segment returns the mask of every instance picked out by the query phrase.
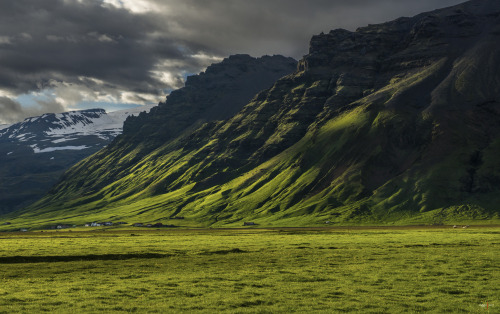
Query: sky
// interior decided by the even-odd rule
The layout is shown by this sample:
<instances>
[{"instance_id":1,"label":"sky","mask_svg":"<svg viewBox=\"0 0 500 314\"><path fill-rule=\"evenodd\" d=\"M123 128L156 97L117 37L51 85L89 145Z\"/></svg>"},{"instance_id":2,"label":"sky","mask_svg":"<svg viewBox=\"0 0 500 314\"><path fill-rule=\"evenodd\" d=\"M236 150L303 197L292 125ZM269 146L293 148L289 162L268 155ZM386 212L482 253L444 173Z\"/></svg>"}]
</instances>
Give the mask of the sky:
<instances>
[{"instance_id":1,"label":"sky","mask_svg":"<svg viewBox=\"0 0 500 314\"><path fill-rule=\"evenodd\" d=\"M312 35L338 28L352 30L370 24L379 23L464 2L464 0L207 0L16 0L12 1L0 1L0 123L12 123L44 113L93 108L103 108L110 111L160 102L173 90L182 87L186 76L199 73L208 66L232 54L243 53L255 56L281 54L299 59L307 53L309 41Z\"/></svg>"}]
</instances>

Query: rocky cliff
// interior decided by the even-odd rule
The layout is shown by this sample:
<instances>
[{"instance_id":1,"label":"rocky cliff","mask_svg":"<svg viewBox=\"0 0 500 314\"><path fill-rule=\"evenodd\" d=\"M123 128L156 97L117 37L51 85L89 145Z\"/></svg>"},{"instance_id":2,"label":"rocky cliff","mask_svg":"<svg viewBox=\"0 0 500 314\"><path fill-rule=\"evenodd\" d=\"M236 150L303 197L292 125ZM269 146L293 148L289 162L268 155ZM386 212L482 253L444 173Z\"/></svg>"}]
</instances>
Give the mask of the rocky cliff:
<instances>
[{"instance_id":1,"label":"rocky cliff","mask_svg":"<svg viewBox=\"0 0 500 314\"><path fill-rule=\"evenodd\" d=\"M248 55L233 55L216 64L211 65L202 73L188 77L184 87L171 93L164 102L162 102L148 114L136 117L131 117L124 123L124 135L141 140L147 137L149 141L153 136L161 144L170 139L174 138L186 130L195 128L206 122L227 119L234 115L246 105L257 92L269 88L278 79L294 71L297 63L294 59L280 56L266 56L259 58L254 58Z\"/></svg>"}]
</instances>

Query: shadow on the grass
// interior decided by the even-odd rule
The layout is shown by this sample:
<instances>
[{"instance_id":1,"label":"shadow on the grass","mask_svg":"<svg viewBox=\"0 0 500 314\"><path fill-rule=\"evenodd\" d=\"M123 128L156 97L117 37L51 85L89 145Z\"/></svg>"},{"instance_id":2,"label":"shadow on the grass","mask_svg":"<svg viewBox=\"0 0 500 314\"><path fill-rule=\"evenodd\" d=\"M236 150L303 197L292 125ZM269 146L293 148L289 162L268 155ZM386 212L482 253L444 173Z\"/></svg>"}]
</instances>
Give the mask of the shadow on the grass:
<instances>
[{"instance_id":1,"label":"shadow on the grass","mask_svg":"<svg viewBox=\"0 0 500 314\"><path fill-rule=\"evenodd\" d=\"M40 263L61 262L84 261L96 261L117 260L140 259L145 259L164 258L169 257L174 255L170 254L142 253L137 254L122 254L84 255L55 256L20 256L0 257L0 264L30 263Z\"/></svg>"}]
</instances>

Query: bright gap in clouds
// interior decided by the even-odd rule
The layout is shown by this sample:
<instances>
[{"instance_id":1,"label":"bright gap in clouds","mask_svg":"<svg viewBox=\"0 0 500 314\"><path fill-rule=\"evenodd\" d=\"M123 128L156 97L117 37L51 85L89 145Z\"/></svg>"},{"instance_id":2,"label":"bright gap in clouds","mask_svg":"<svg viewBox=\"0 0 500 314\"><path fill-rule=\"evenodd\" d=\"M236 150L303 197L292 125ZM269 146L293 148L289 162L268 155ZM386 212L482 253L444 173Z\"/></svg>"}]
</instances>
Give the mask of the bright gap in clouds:
<instances>
[{"instance_id":1,"label":"bright gap in clouds","mask_svg":"<svg viewBox=\"0 0 500 314\"><path fill-rule=\"evenodd\" d=\"M153 3L146 0L103 0L103 3L119 8L126 9L134 13L143 13L153 11L158 9L158 6Z\"/></svg>"},{"instance_id":2,"label":"bright gap in clouds","mask_svg":"<svg viewBox=\"0 0 500 314\"><path fill-rule=\"evenodd\" d=\"M40 91L23 94L16 96L13 100L21 105L26 113L31 116L36 116L45 113L58 113L68 111L100 108L110 112L138 107L144 105L156 104L160 101L164 99L164 96L154 96L147 94L136 93L125 91L119 91L113 90L108 93L97 92L82 85L59 83L50 88ZM16 122L14 121L3 121L0 116L0 122Z\"/></svg>"}]
</instances>

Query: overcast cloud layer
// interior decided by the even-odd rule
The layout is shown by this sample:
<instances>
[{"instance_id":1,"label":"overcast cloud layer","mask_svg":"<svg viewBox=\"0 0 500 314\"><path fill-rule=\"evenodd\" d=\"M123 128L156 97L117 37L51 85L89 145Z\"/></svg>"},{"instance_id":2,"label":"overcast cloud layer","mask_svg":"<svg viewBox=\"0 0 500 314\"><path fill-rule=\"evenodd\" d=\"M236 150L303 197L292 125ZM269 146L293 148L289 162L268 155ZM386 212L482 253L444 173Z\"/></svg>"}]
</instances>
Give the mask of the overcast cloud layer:
<instances>
[{"instance_id":1,"label":"overcast cloud layer","mask_svg":"<svg viewBox=\"0 0 500 314\"><path fill-rule=\"evenodd\" d=\"M88 103L116 105L156 103L172 90L182 86L186 75L200 72L207 66L231 54L246 53L256 56L267 54L281 54L298 59L307 52L309 39L314 34L337 28L355 29L370 23L378 23L463 2L462 0L279 0L22 0L0 2L0 123L12 123L33 115L77 109Z\"/></svg>"}]
</instances>

